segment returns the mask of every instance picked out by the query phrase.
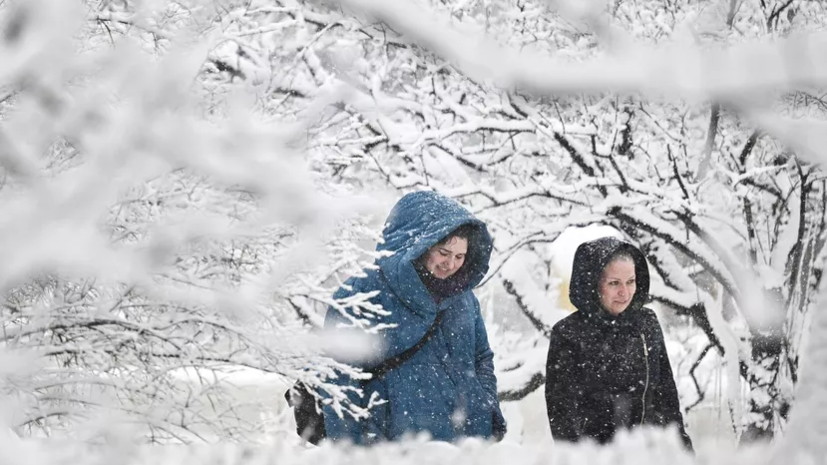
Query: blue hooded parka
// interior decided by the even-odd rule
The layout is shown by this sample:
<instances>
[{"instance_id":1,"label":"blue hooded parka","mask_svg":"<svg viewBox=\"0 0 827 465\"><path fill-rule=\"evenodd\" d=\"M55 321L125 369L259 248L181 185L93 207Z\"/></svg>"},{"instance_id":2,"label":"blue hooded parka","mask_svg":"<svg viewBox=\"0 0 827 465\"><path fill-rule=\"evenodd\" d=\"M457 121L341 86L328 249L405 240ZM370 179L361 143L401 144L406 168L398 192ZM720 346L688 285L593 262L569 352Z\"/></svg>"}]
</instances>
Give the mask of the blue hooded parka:
<instances>
[{"instance_id":1,"label":"blue hooded parka","mask_svg":"<svg viewBox=\"0 0 827 465\"><path fill-rule=\"evenodd\" d=\"M329 407L324 408L325 428L328 439L349 441L356 444L368 444L384 440L396 440L407 434L427 433L432 439L452 442L463 437L503 437L505 425L497 397L497 383L489 344L478 301L472 290L486 274L493 243L485 225L454 200L432 192L409 193L397 202L387 219L378 251L393 252L376 261L377 268L365 270L366 276L350 278L333 296L338 300L355 294L379 291L371 300L381 305L389 314L378 319L377 324L395 326L381 331L370 357L347 363L367 370L415 345L424 336L440 311L444 313L433 337L405 363L363 385L364 396L352 394L350 400L363 407L374 393L387 402L371 408L369 419L357 420L346 414L341 418ZM458 279L461 285L455 293L439 301L431 295L417 273L414 262L430 248L464 223L474 225L464 264L450 279ZM334 330L348 323L338 310L330 308L326 314L325 329ZM343 379L339 382L355 382Z\"/></svg>"}]
</instances>

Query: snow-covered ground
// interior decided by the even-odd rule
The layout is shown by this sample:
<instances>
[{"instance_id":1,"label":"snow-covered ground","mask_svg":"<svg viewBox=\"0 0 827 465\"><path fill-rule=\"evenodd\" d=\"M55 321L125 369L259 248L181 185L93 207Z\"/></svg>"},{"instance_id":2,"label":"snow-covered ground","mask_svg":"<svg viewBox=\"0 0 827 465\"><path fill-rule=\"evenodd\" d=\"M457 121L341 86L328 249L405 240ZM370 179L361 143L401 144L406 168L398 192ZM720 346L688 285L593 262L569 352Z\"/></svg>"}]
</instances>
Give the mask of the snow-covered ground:
<instances>
[{"instance_id":1,"label":"snow-covered ground","mask_svg":"<svg viewBox=\"0 0 827 465\"><path fill-rule=\"evenodd\" d=\"M695 458L682 450L676 438L670 435L655 431L648 431L621 437L615 445L608 447L599 447L589 444L574 446L549 444L521 445L508 440L492 445L470 440L458 445L413 439L405 443L384 445L368 449L328 446L318 447L305 447L292 444L288 441L274 441L265 445L239 444L222 444L191 446L137 446L128 442L99 447L83 446L65 443L0 439L0 463L11 465L85 465L114 463L136 465L179 465L188 464L211 465L309 465L336 464L371 465L375 464L414 465L430 464L435 465L490 465L507 463L534 464L631 465L666 464L751 465L764 462L770 446L756 446L735 451L731 448L701 448ZM802 458L796 461L789 461L788 465L820 463Z\"/></svg>"}]
</instances>

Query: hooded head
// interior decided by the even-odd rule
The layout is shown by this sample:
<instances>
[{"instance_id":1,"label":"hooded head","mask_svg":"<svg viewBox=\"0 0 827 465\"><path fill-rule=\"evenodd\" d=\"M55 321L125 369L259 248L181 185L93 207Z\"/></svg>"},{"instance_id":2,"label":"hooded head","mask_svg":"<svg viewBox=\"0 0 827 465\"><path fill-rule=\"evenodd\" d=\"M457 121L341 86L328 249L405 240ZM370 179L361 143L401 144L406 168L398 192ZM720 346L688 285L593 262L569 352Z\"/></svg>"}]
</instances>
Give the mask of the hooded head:
<instances>
[{"instance_id":1,"label":"hooded head","mask_svg":"<svg viewBox=\"0 0 827 465\"><path fill-rule=\"evenodd\" d=\"M456 292L464 292L473 288L481 281L487 272L492 248L492 240L484 223L475 217L461 205L452 199L433 192L423 191L406 194L400 199L389 214L383 232L383 242L377 246L377 251L390 251L392 255L379 259L377 263L397 295L411 303L421 297L419 290L425 291L416 270L417 260L431 248L461 226L468 225L469 230L466 256L461 268L448 279L456 283Z\"/></svg>"},{"instance_id":2,"label":"hooded head","mask_svg":"<svg viewBox=\"0 0 827 465\"><path fill-rule=\"evenodd\" d=\"M599 289L600 280L607 265L617 256L629 256L633 259L636 282L636 291L624 313L642 307L648 298L650 281L648 267L643 254L640 250L631 244L619 240L613 237L604 237L581 244L575 253L569 292L570 301L579 311L594 315L609 316L608 312L601 307Z\"/></svg>"}]
</instances>

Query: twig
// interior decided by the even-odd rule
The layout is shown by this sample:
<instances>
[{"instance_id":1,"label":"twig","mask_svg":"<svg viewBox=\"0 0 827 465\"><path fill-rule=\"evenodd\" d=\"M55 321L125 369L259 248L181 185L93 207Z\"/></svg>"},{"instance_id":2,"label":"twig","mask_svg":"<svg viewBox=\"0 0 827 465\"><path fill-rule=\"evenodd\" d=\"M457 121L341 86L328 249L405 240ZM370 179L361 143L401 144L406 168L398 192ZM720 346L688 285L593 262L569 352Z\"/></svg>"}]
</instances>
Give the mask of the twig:
<instances>
[{"instance_id":1,"label":"twig","mask_svg":"<svg viewBox=\"0 0 827 465\"><path fill-rule=\"evenodd\" d=\"M693 408L701 403L705 398L705 392L701 389L696 376L695 375L695 371L700 365L702 361L710 350L716 346L711 342L707 344L693 364L689 371L690 376L696 389L698 395L698 399L693 403L685 408L686 412L690 411Z\"/></svg>"}]
</instances>

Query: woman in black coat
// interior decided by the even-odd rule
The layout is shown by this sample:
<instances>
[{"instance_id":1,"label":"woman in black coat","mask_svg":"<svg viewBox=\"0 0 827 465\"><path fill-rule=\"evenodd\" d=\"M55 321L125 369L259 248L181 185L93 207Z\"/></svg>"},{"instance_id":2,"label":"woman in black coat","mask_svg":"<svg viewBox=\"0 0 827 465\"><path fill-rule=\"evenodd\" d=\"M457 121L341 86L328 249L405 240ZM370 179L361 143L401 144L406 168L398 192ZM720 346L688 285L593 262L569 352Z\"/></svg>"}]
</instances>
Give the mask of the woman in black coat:
<instances>
[{"instance_id":1,"label":"woman in black coat","mask_svg":"<svg viewBox=\"0 0 827 465\"><path fill-rule=\"evenodd\" d=\"M653 311L643 306L648 297L649 285L648 266L641 251L632 245L611 237L606 237L581 244L575 253L570 289L570 300L578 310L557 323L552 330L548 355L545 392L548 417L554 440L577 441L583 438L591 438L601 444L609 443L617 431L643 425L664 426L675 425L686 447L692 451L691 440L685 431L677 392L660 325Z\"/></svg>"}]
</instances>

